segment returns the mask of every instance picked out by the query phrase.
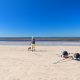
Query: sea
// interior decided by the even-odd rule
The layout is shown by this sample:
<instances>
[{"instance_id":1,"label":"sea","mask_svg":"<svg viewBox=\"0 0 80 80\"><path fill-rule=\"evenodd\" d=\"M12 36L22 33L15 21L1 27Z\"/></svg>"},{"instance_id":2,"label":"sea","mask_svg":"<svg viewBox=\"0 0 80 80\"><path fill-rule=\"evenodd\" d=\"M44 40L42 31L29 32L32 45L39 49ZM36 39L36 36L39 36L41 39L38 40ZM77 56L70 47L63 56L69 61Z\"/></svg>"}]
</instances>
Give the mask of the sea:
<instances>
[{"instance_id":1,"label":"sea","mask_svg":"<svg viewBox=\"0 0 80 80\"><path fill-rule=\"evenodd\" d=\"M80 46L80 37L35 37L36 45L37 46ZM33 38L29 37L0 37L0 45L14 45L21 46L19 45L24 46L30 46L31 44L31 39Z\"/></svg>"}]
</instances>

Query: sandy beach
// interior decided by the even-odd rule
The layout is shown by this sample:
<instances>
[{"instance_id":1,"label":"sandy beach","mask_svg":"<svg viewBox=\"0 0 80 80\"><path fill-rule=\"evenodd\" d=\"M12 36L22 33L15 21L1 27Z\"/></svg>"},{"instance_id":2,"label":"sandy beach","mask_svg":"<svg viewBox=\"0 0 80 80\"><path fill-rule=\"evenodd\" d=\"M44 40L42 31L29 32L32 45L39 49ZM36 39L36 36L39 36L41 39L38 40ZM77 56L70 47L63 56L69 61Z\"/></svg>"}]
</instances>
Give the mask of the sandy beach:
<instances>
[{"instance_id":1,"label":"sandy beach","mask_svg":"<svg viewBox=\"0 0 80 80\"><path fill-rule=\"evenodd\" d=\"M60 56L60 55L62 52L62 51L66 50L71 53L80 52L80 46L36 46L36 50L37 51L33 52L27 50L28 46L19 46L13 45L15 46L9 45L10 46L6 45L0 45L0 80L79 80L80 78L80 62L75 60L68 60L56 63L58 61L61 59Z\"/></svg>"}]
</instances>

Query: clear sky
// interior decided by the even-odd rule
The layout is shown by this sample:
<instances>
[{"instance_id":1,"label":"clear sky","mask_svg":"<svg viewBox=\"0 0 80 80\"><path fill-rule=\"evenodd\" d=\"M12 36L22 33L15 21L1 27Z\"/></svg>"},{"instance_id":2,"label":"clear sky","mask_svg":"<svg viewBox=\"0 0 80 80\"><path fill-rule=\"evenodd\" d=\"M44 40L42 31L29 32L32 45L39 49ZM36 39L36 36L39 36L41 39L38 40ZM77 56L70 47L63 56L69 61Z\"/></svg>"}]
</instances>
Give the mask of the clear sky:
<instances>
[{"instance_id":1,"label":"clear sky","mask_svg":"<svg viewBox=\"0 0 80 80\"><path fill-rule=\"evenodd\" d=\"M42 37L80 37L80 0L0 0L0 37L29 37L34 36L39 37L37 36Z\"/></svg>"}]
</instances>

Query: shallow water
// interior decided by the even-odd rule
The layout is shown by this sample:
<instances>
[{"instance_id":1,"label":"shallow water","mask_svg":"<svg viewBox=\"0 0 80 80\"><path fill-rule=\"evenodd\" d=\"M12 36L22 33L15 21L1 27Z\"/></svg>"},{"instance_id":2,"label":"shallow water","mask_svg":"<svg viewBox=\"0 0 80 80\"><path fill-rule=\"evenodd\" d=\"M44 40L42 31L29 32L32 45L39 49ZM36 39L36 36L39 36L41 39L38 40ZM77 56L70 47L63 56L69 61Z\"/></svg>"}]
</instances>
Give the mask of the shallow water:
<instances>
[{"instance_id":1,"label":"shallow water","mask_svg":"<svg viewBox=\"0 0 80 80\"><path fill-rule=\"evenodd\" d=\"M39 46L80 46L80 41L36 41L36 45ZM31 45L31 41L0 41L0 45L21 45L26 46L27 44L27 46Z\"/></svg>"}]
</instances>

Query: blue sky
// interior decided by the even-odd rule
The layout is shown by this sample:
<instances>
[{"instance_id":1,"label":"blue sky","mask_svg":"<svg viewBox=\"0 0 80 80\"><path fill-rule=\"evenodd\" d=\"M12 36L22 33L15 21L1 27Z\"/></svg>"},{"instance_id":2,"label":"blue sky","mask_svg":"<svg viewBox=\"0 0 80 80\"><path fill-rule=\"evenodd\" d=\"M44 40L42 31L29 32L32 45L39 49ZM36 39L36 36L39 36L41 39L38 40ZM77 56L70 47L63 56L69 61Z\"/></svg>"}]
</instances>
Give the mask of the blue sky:
<instances>
[{"instance_id":1,"label":"blue sky","mask_svg":"<svg viewBox=\"0 0 80 80\"><path fill-rule=\"evenodd\" d=\"M37 36L42 37L80 37L80 1L78 0L0 0L0 37L25 37L34 36L39 37Z\"/></svg>"}]
</instances>

